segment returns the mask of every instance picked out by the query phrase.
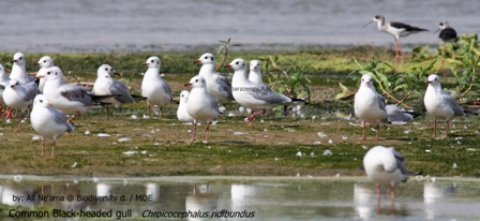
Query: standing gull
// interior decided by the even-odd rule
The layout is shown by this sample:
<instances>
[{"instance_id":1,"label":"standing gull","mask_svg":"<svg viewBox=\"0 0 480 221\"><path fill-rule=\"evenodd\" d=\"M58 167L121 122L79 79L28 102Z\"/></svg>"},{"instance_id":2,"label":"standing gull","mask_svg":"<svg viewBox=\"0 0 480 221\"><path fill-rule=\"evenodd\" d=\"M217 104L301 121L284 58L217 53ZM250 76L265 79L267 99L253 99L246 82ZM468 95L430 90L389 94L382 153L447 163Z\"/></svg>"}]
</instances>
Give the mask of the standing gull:
<instances>
[{"instance_id":1,"label":"standing gull","mask_svg":"<svg viewBox=\"0 0 480 221\"><path fill-rule=\"evenodd\" d=\"M394 205L395 197L395 186L400 182L406 182L409 177L410 172L408 170L404 165L405 159L403 156L392 147L375 146L368 151L365 155L363 159L363 164L367 175L369 179L373 181L376 185L377 192L378 208L379 208L381 189L381 187L390 187L390 191L392 202L392 206Z\"/></svg>"},{"instance_id":2,"label":"standing gull","mask_svg":"<svg viewBox=\"0 0 480 221\"><path fill-rule=\"evenodd\" d=\"M206 85L206 81L204 77L197 75L191 79L189 83L185 84L185 86L193 86L189 96L187 104L187 111L190 116L194 119L193 128L193 136L192 140L195 141L196 137L197 122L203 122L207 123L206 134L206 141L208 141L209 129L210 124L213 120L217 118L222 114L218 107L217 102L214 97L207 92Z\"/></svg>"},{"instance_id":3,"label":"standing gull","mask_svg":"<svg viewBox=\"0 0 480 221\"><path fill-rule=\"evenodd\" d=\"M14 56L12 69L11 71L10 78L13 79L18 80L21 84L25 84L33 81L34 79L26 73L26 62L25 58L23 54L19 52L17 52Z\"/></svg>"},{"instance_id":4,"label":"standing gull","mask_svg":"<svg viewBox=\"0 0 480 221\"><path fill-rule=\"evenodd\" d=\"M424 104L426 109L428 113L434 117L434 130L433 137L436 137L437 119L446 119L446 131L445 136L448 136L449 125L449 121L458 116L467 116L463 109L459 105L454 97L447 92L442 91L441 86L438 75L433 74L428 77L428 84L427 89L425 93L424 100Z\"/></svg>"},{"instance_id":5,"label":"standing gull","mask_svg":"<svg viewBox=\"0 0 480 221\"><path fill-rule=\"evenodd\" d=\"M262 81L261 65L259 60L253 60L251 61L250 62L250 70L248 80L249 80L254 83L264 85L265 87L269 87Z\"/></svg>"},{"instance_id":6,"label":"standing gull","mask_svg":"<svg viewBox=\"0 0 480 221\"><path fill-rule=\"evenodd\" d=\"M355 95L354 102L354 109L356 116L363 122L361 123L362 129L362 140L366 140L365 133L366 126L365 123L368 122L372 123L376 123L376 133L375 140L378 141L379 122L387 119L386 105L383 97L379 94L378 94L373 85L372 77L368 74L364 74L361 79L360 87L358 91Z\"/></svg>"},{"instance_id":7,"label":"standing gull","mask_svg":"<svg viewBox=\"0 0 480 221\"><path fill-rule=\"evenodd\" d=\"M143 65L148 66L148 69L144 76L141 86L141 95L146 98L148 105L147 111L147 115L151 114L150 113L151 105L160 105L160 110L159 116L161 119L162 106L169 103L175 102L172 97L172 93L169 84L160 76L160 72L161 62L159 58L155 56L148 59Z\"/></svg>"},{"instance_id":8,"label":"standing gull","mask_svg":"<svg viewBox=\"0 0 480 221\"><path fill-rule=\"evenodd\" d=\"M232 83L232 90L233 96L238 103L244 107L252 109L250 116L245 120L249 122L250 127L256 116L265 114L266 110L271 109L275 105L288 105L298 103L303 103L306 101L298 99L290 98L282 94L276 93L267 88L264 87L264 85L255 83L247 79L246 63L242 58L237 58L230 63L226 65L227 68L231 68L235 71L233 76Z\"/></svg>"},{"instance_id":9,"label":"standing gull","mask_svg":"<svg viewBox=\"0 0 480 221\"><path fill-rule=\"evenodd\" d=\"M39 61L34 64L36 66L40 66L40 68L36 75L37 79L40 75L41 76L45 75L45 73L49 68L54 66L54 63L52 58L48 56L45 56L41 58L40 57ZM41 78L39 82L39 91L42 92L45 84L45 79L43 78Z\"/></svg>"},{"instance_id":10,"label":"standing gull","mask_svg":"<svg viewBox=\"0 0 480 221\"><path fill-rule=\"evenodd\" d=\"M189 93L187 90L183 90L180 94L180 100L177 112L177 116L178 120L185 123L190 122L194 122L194 120L190 115L187 110L187 105L188 101Z\"/></svg>"},{"instance_id":11,"label":"standing gull","mask_svg":"<svg viewBox=\"0 0 480 221\"><path fill-rule=\"evenodd\" d=\"M401 46L400 39L401 37L405 37L411 34L417 33L423 31L427 31L429 30L420 28L412 26L411 26L407 24L399 22L385 22L385 17L381 15L376 15L371 21L364 25L365 26L373 22L376 22L379 30L389 34L393 36L394 38L394 44L396 56L397 63L400 58L403 64L404 54L404 53Z\"/></svg>"},{"instance_id":12,"label":"standing gull","mask_svg":"<svg viewBox=\"0 0 480 221\"><path fill-rule=\"evenodd\" d=\"M51 156L54 157L55 153L56 139L62 136L66 133L70 133L73 132L74 128L72 124L68 122L65 113L51 106L51 105L48 101L44 95L40 94L35 97L32 111L30 117L31 124L34 130L42 136L42 151L41 156L44 157L45 143L45 138L50 138L53 140Z\"/></svg>"},{"instance_id":13,"label":"standing gull","mask_svg":"<svg viewBox=\"0 0 480 221\"><path fill-rule=\"evenodd\" d=\"M46 81L43 93L48 100L52 105L54 107L61 110L67 114L75 114L75 117L68 120L71 121L76 118L85 113L90 109L100 107L100 101L111 96L97 96L88 91L88 88L65 82L63 73L59 67L53 65L44 75L38 76L41 78L45 78Z\"/></svg>"},{"instance_id":14,"label":"standing gull","mask_svg":"<svg viewBox=\"0 0 480 221\"><path fill-rule=\"evenodd\" d=\"M441 47L441 51L442 59L441 65L439 69L443 69L444 65L444 58L445 44L450 42L454 42L457 37L457 35L456 31L452 28L450 26L447 20L440 22L439 27L434 33L436 33L440 30L439 37L442 40L443 44ZM452 59L455 59L455 54L453 46L451 51L452 53Z\"/></svg>"},{"instance_id":15,"label":"standing gull","mask_svg":"<svg viewBox=\"0 0 480 221\"><path fill-rule=\"evenodd\" d=\"M0 65L0 115L2 114L3 110L3 105L5 104L2 95L4 90L9 86L10 80L9 76L6 74L4 66L1 63Z\"/></svg>"},{"instance_id":16,"label":"standing gull","mask_svg":"<svg viewBox=\"0 0 480 221\"><path fill-rule=\"evenodd\" d=\"M196 63L202 63L202 66L200 70L198 75L203 76L206 81L207 92L213 96L217 101L221 103L226 102L233 99L231 88L231 85L226 78L215 72L214 73L215 65L215 60L213 54L209 53L205 53L198 59L193 61Z\"/></svg>"},{"instance_id":17,"label":"standing gull","mask_svg":"<svg viewBox=\"0 0 480 221\"><path fill-rule=\"evenodd\" d=\"M28 107L32 102L38 91L36 83L32 81L32 82L26 84L22 84L17 80L11 79L8 87L6 87L2 95L4 101L7 106L10 107L10 112L14 109L18 109L22 111L22 114L20 118L20 121L16 129L16 130L20 130L21 125L23 117L23 113ZM12 115L11 113L8 115Z\"/></svg>"},{"instance_id":18,"label":"standing gull","mask_svg":"<svg viewBox=\"0 0 480 221\"><path fill-rule=\"evenodd\" d=\"M133 103L136 101L133 97L128 91L127 86L123 83L119 81L114 80L110 77L113 75L121 75L115 71L111 66L107 64L102 64L97 70L97 78L94 84L92 91L94 95L112 96L110 98L104 99L104 102L112 104L115 106L115 117L118 113L118 109L122 104L127 103ZM105 119L108 119L108 104L106 107L106 114Z\"/></svg>"}]
</instances>

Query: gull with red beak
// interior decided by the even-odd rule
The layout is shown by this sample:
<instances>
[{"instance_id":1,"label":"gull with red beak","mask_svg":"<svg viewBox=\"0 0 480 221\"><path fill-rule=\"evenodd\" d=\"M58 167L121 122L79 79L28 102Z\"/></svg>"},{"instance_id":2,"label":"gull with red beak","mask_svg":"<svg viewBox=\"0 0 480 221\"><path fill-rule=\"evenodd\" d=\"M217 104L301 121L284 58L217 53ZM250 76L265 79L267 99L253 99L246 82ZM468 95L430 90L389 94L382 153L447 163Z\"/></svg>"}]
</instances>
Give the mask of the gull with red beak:
<instances>
[{"instance_id":1,"label":"gull with red beak","mask_svg":"<svg viewBox=\"0 0 480 221\"><path fill-rule=\"evenodd\" d=\"M49 68L54 66L54 63L52 58L48 56L43 56L43 57L39 59L39 61L34 64L36 66L40 66L40 68L36 75L37 79L39 76L43 76ZM40 78L39 85L39 91L42 92L45 85L45 80L44 78Z\"/></svg>"},{"instance_id":2,"label":"gull with red beak","mask_svg":"<svg viewBox=\"0 0 480 221\"><path fill-rule=\"evenodd\" d=\"M22 84L25 84L34 81L33 77L27 74L26 69L26 63L25 58L23 54L19 52L17 52L14 56L12 69L11 71L10 78L18 81Z\"/></svg>"},{"instance_id":3,"label":"gull with red beak","mask_svg":"<svg viewBox=\"0 0 480 221\"><path fill-rule=\"evenodd\" d=\"M217 118L222 114L218 107L217 102L214 97L207 92L206 85L206 81L204 77L197 75L191 79L189 83L185 84L185 86L192 86L192 89L189 95L187 105L187 111L190 116L194 119L193 128L193 135L192 140L195 141L196 139L196 131L198 122L203 122L207 123L206 134L206 140L208 143L209 129L210 123Z\"/></svg>"},{"instance_id":4,"label":"gull with red beak","mask_svg":"<svg viewBox=\"0 0 480 221\"><path fill-rule=\"evenodd\" d=\"M73 132L74 128L72 124L68 122L65 113L51 106L47 99L44 95L40 94L35 97L32 111L30 117L31 124L33 128L42 138L42 149L41 156L44 157L45 143L45 139L48 138L53 140L51 156L54 157L55 155L56 140L60 137L67 133Z\"/></svg>"},{"instance_id":5,"label":"gull with red beak","mask_svg":"<svg viewBox=\"0 0 480 221\"><path fill-rule=\"evenodd\" d=\"M10 107L10 111L14 109L20 110L24 112L32 102L38 91L37 86L35 82L31 82L27 84L21 84L18 80L12 79L9 84L5 89L2 95L4 101L7 106ZM20 130L21 122L23 118L23 113L20 119L20 122L15 130Z\"/></svg>"},{"instance_id":6,"label":"gull with red beak","mask_svg":"<svg viewBox=\"0 0 480 221\"><path fill-rule=\"evenodd\" d=\"M160 110L159 116L161 119L162 106L166 104L173 103L179 103L173 100L172 93L169 85L160 75L161 60L156 56L152 56L143 64L148 67L148 69L144 76L141 86L141 93L142 97L146 98L148 105L147 111L147 115L151 114L150 113L151 105L160 105Z\"/></svg>"},{"instance_id":7,"label":"gull with red beak","mask_svg":"<svg viewBox=\"0 0 480 221\"><path fill-rule=\"evenodd\" d=\"M446 131L445 136L448 136L449 124L450 120L451 120L457 116L468 116L465 112L462 107L460 107L455 98L449 93L442 90L438 75L433 74L428 77L428 84L427 89L425 93L424 100L424 104L426 109L428 113L434 117L434 130L433 137L436 137L437 119L446 119Z\"/></svg>"},{"instance_id":8,"label":"gull with red beak","mask_svg":"<svg viewBox=\"0 0 480 221\"><path fill-rule=\"evenodd\" d=\"M200 70L198 75L205 77L207 92L210 94L220 103L226 102L233 99L231 88L231 85L227 78L224 77L214 71L215 67L215 60L213 54L209 53L205 53L198 59L193 61L196 63L202 63L202 66Z\"/></svg>"},{"instance_id":9,"label":"gull with red beak","mask_svg":"<svg viewBox=\"0 0 480 221\"><path fill-rule=\"evenodd\" d=\"M97 70L97 78L94 84L92 91L94 95L105 96L112 96L103 100L103 101L107 103L113 104L115 107L115 115L118 115L118 110L122 104L129 103L134 103L135 101L134 97L130 94L126 85L122 82L112 79L111 75L115 75L122 76L117 72L111 66L107 64L102 64ZM106 105L106 114L105 119L108 119L108 105Z\"/></svg>"},{"instance_id":10,"label":"gull with red beak","mask_svg":"<svg viewBox=\"0 0 480 221\"><path fill-rule=\"evenodd\" d=\"M245 120L249 122L249 126L251 127L256 116L265 114L266 111L277 105L287 105L305 103L305 101L300 99L290 98L282 94L276 93L271 90L263 84L254 83L247 78L246 63L243 59L237 58L224 67L231 68L235 71L232 80L232 92L233 96L237 102L244 107L252 109L251 115L247 118Z\"/></svg>"},{"instance_id":11,"label":"gull with red beak","mask_svg":"<svg viewBox=\"0 0 480 221\"><path fill-rule=\"evenodd\" d=\"M387 116L385 99L379 94L378 94L373 85L373 80L371 74L364 74L361 78L361 83L359 89L355 95L354 100L354 111L356 115L361 121L362 131L362 135L361 140L366 141L365 131L367 122L372 123L376 123L376 132L375 141L378 141L379 127L379 122L387 120Z\"/></svg>"}]
</instances>

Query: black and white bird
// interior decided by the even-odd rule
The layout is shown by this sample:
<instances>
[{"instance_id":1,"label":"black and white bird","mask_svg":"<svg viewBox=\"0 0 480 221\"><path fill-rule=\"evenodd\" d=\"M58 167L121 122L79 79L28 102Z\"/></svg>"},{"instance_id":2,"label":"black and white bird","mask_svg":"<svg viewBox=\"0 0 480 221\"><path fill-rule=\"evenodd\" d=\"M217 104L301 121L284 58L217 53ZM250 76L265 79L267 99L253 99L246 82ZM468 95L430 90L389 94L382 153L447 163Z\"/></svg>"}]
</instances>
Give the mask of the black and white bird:
<instances>
[{"instance_id":1,"label":"black and white bird","mask_svg":"<svg viewBox=\"0 0 480 221\"><path fill-rule=\"evenodd\" d=\"M441 66L439 69L442 69L444 65L444 58L445 48L445 44L448 43L454 42L457 37L457 32L452 28L450 26L448 22L449 21L444 20L439 23L439 28L433 33L436 33L440 31L439 36L443 43L443 45L441 48L442 59ZM453 48L452 51L452 59L455 59L455 54Z\"/></svg>"},{"instance_id":2,"label":"black and white bird","mask_svg":"<svg viewBox=\"0 0 480 221\"><path fill-rule=\"evenodd\" d=\"M411 34L429 30L409 25L404 23L391 21L392 22L385 22L385 17L381 15L376 15L371 21L364 25L365 26L373 22L376 22L379 30L387 33L393 36L394 38L394 44L397 61L398 61L399 57L403 63L403 61L404 53L401 46L400 39L401 37L405 37Z\"/></svg>"}]
</instances>

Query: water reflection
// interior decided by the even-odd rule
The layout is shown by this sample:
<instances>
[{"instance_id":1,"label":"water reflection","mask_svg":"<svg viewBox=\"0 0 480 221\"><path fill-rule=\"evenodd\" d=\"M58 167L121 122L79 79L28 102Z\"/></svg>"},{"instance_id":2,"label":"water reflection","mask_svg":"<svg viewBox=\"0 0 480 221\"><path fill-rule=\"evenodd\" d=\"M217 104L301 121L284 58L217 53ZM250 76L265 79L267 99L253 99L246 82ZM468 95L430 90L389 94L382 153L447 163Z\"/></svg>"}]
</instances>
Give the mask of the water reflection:
<instances>
[{"instance_id":1,"label":"water reflection","mask_svg":"<svg viewBox=\"0 0 480 221\"><path fill-rule=\"evenodd\" d=\"M268 180L269 179L236 181L230 180L210 180L206 179L194 181L183 179L174 182L166 179L141 181L132 179L127 181L113 179L87 180L75 182L68 180L41 180L14 182L10 179L0 179L0 194L3 211L14 211L13 215L26 211L49 208L66 211L99 213L111 211L112 218L163 220L168 219L203 220L246 220L300 220L373 220L377 219L402 220L406 219L411 220L470 220L480 217L480 200L479 181L439 181L435 182L414 180L398 186L396 203L392 209L389 194L383 194L378 206L374 184L364 180L332 180L328 179ZM0 215L1 220L15 220L19 218L5 212ZM90 220L78 218L69 220ZM49 218L53 220L53 213Z\"/></svg>"}]
</instances>

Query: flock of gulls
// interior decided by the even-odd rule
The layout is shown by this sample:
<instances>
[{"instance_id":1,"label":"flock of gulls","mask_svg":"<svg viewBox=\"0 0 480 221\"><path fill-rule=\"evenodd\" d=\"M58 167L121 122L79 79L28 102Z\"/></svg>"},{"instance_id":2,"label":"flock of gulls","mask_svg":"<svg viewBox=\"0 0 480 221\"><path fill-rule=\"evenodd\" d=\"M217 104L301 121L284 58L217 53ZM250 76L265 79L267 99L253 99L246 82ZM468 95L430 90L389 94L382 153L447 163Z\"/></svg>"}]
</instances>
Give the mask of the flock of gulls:
<instances>
[{"instance_id":1,"label":"flock of gulls","mask_svg":"<svg viewBox=\"0 0 480 221\"><path fill-rule=\"evenodd\" d=\"M44 156L45 138L53 139L51 156L54 156L55 140L67 133L73 132L74 127L71 121L91 109L109 105L113 105L117 111L120 106L126 103L133 103L140 100L147 100L147 115L150 114L151 105L159 105L161 114L163 104L175 103L170 86L160 75L161 60L155 56L148 58L144 65L148 67L141 85L141 96L132 95L125 84L112 78L117 72L108 64L101 65L97 71L97 78L91 91L86 87L66 82L62 70L53 64L53 59L47 56L41 58L36 64L40 66L35 78L27 74L25 58L21 52L14 54L12 71L8 77L4 68L0 64L0 105L7 105L6 118L14 117L14 110L20 110L23 120L23 113L33 102L33 107L30 115L31 125L42 137L42 157ZM240 58L235 59L225 66L234 70L231 84L228 79L215 72L215 59L211 53L205 53L193 62L202 64L199 74L191 79L185 86L191 86L191 91L181 91L177 114L178 119L183 122L193 122L192 141L196 139L197 122L207 123L206 134L207 142L210 123L220 117L223 111L220 104L233 100L243 107L251 109L251 114L245 119L250 127L256 117L264 114L276 105L306 104L304 100L291 98L273 91L263 82L259 60L250 61L250 72L247 74L247 62ZM406 112L393 105L386 105L385 100L374 88L372 77L367 74L361 77L360 87L354 98L354 110L357 117L361 120L362 132L361 140L366 140L365 133L366 123L376 124L376 133L375 140L378 140L379 124L384 121L408 121L416 117L416 113ZM377 190L380 194L379 186L391 186L392 200L395 194L394 189L396 184L407 179L410 174L403 163L406 159L392 148L377 146L368 151L364 158L364 166L367 174L377 185ZM466 116L465 112L451 95L441 89L439 77L433 74L428 77L428 85L424 99L425 109L435 118L433 136L436 136L437 119L444 119L446 123L446 135L448 135L449 121L458 116ZM426 30L398 22L385 22L384 16L376 15L371 22L376 22L379 30L386 32L394 36L397 59L404 59L399 39L410 34ZM456 38L456 31L449 27L447 20L440 23L440 38L446 43ZM73 115L73 118L67 119L67 115ZM17 131L22 125L20 121Z\"/></svg>"}]
</instances>

